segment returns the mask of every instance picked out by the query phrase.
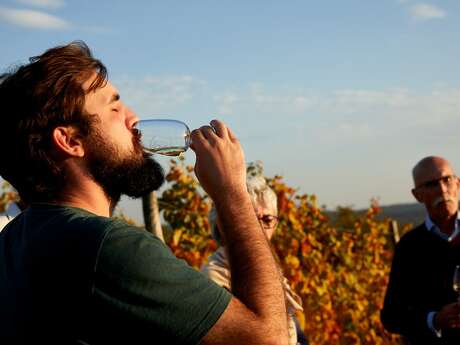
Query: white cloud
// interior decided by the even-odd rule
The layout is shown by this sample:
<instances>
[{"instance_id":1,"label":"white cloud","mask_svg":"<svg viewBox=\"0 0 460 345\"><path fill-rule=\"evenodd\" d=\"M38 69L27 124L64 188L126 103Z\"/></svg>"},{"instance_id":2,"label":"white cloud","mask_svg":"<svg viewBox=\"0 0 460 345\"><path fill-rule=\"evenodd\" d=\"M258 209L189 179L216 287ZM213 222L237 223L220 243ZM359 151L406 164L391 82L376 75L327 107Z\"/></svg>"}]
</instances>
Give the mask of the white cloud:
<instances>
[{"instance_id":1,"label":"white cloud","mask_svg":"<svg viewBox=\"0 0 460 345\"><path fill-rule=\"evenodd\" d=\"M317 101L314 95L306 94L300 92L289 90L284 90L276 92L268 92L263 84L259 83L253 83L248 86L248 90L243 90L230 92L226 92L222 95L214 97L217 104L218 111L223 114L236 114L240 112L241 108L247 107L254 108L254 111L262 113L270 113L274 112L279 113L300 114L304 113L315 106Z\"/></svg>"},{"instance_id":2,"label":"white cloud","mask_svg":"<svg viewBox=\"0 0 460 345\"><path fill-rule=\"evenodd\" d=\"M376 90L347 89L334 91L324 94L320 94L310 91L288 90L272 90L268 91L259 83L257 87L249 86L245 89L229 92L224 92L214 97L217 109L221 110L221 114L242 118L244 123L248 123L252 117L262 117L276 126L286 123L305 123L304 132L310 131L310 124L315 123L315 130L309 134L322 142L334 143L356 141L371 141L375 138L392 136L396 133L402 133L415 131L419 133L435 133L460 125L460 118L457 113L460 108L460 89L450 88L434 88L430 93L422 93L403 88Z\"/></svg>"},{"instance_id":3,"label":"white cloud","mask_svg":"<svg viewBox=\"0 0 460 345\"><path fill-rule=\"evenodd\" d=\"M63 0L15 0L19 3L38 7L53 9L56 9L64 6L65 4Z\"/></svg>"},{"instance_id":4,"label":"white cloud","mask_svg":"<svg viewBox=\"0 0 460 345\"><path fill-rule=\"evenodd\" d=\"M119 89L123 99L130 105L131 105L138 114L143 117L166 114L172 111L191 102L195 94L204 84L204 82L187 75L182 76L147 76L139 80L126 79L113 81Z\"/></svg>"},{"instance_id":5,"label":"white cloud","mask_svg":"<svg viewBox=\"0 0 460 345\"><path fill-rule=\"evenodd\" d=\"M24 10L12 9L0 7L0 21L6 22L10 24L29 28L44 29L66 29L71 27L70 23L60 18L43 12L31 10Z\"/></svg>"},{"instance_id":6,"label":"white cloud","mask_svg":"<svg viewBox=\"0 0 460 345\"><path fill-rule=\"evenodd\" d=\"M434 86L430 92L421 92L405 88L397 88L373 90L355 89L343 89L320 93L315 91L284 88L268 88L260 83L227 90L217 90L203 81L191 76L148 76L139 80L115 81L125 101L142 117L188 113L204 109L207 114L220 114L225 119L243 125L240 130L252 138L255 134L247 129L261 127L260 119L264 119L265 134L278 131L292 133L292 126L299 129L299 140L303 140L307 137L328 146L360 142L368 146L378 140L389 140L393 137L405 137L410 133L422 133L434 139L443 132L449 139L460 125L459 111L460 107L460 88L452 88L445 86Z\"/></svg>"},{"instance_id":7,"label":"white cloud","mask_svg":"<svg viewBox=\"0 0 460 345\"><path fill-rule=\"evenodd\" d=\"M353 121L349 122L344 122L340 123L317 130L317 141L322 145L327 145L333 143L361 142L365 142L373 139L375 135L375 129L370 124Z\"/></svg>"},{"instance_id":8,"label":"white cloud","mask_svg":"<svg viewBox=\"0 0 460 345\"><path fill-rule=\"evenodd\" d=\"M357 89L340 89L321 92L316 90L264 85L260 83L221 89L190 76L149 77L136 80L129 79L121 83L113 81L119 87L123 99L142 117L162 115L183 120L192 127L205 123L210 114L218 113L218 118L229 124L241 141L248 161L259 159L265 162L267 176L278 174L284 175L288 184L318 195L321 201L329 206L347 203L362 207L367 205L371 196L379 195L384 203L398 202L412 200L409 192L396 192L410 188L410 169L420 157L433 154L449 157L456 157L460 141L457 130L460 126L460 88L446 85L434 85L427 91L405 88ZM387 185L395 185L399 188L389 189ZM331 180L334 186L331 190Z\"/></svg>"},{"instance_id":9,"label":"white cloud","mask_svg":"<svg viewBox=\"0 0 460 345\"><path fill-rule=\"evenodd\" d=\"M293 110L297 113L302 112L310 108L314 105L314 100L311 98L301 95L299 96L293 96L292 101L292 106Z\"/></svg>"},{"instance_id":10,"label":"white cloud","mask_svg":"<svg viewBox=\"0 0 460 345\"><path fill-rule=\"evenodd\" d=\"M233 105L237 103L239 100L238 96L232 93L225 93L224 95L220 95L213 98L219 104L217 108L218 109L218 113L224 115L228 115L232 113L233 109Z\"/></svg>"},{"instance_id":11,"label":"white cloud","mask_svg":"<svg viewBox=\"0 0 460 345\"><path fill-rule=\"evenodd\" d=\"M407 89L375 90L362 90L346 89L333 92L333 94L330 98L321 100L320 105L321 109L328 112L346 114L372 113L390 109L401 109L410 106L413 100L411 93Z\"/></svg>"},{"instance_id":12,"label":"white cloud","mask_svg":"<svg viewBox=\"0 0 460 345\"><path fill-rule=\"evenodd\" d=\"M426 20L442 18L446 16L446 12L442 9L433 5L421 3L416 5L412 6L411 11L412 16L416 19L421 20Z\"/></svg>"}]
</instances>

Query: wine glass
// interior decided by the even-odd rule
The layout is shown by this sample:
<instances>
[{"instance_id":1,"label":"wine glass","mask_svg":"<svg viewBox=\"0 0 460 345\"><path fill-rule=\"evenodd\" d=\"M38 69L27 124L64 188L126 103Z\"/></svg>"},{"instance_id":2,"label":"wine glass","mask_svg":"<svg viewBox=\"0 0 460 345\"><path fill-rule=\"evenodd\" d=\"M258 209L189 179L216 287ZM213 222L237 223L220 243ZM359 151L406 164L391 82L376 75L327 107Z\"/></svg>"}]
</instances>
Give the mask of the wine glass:
<instances>
[{"instance_id":1,"label":"wine glass","mask_svg":"<svg viewBox=\"0 0 460 345\"><path fill-rule=\"evenodd\" d=\"M137 122L134 127L140 131L141 140L144 150L154 153L169 156L176 156L181 154L189 148L191 140L190 137L190 130L186 124L178 120L166 119L146 119Z\"/></svg>"},{"instance_id":2,"label":"wine glass","mask_svg":"<svg viewBox=\"0 0 460 345\"><path fill-rule=\"evenodd\" d=\"M457 297L460 301L460 265L457 265L455 268L453 279L453 290L457 293Z\"/></svg>"}]
</instances>

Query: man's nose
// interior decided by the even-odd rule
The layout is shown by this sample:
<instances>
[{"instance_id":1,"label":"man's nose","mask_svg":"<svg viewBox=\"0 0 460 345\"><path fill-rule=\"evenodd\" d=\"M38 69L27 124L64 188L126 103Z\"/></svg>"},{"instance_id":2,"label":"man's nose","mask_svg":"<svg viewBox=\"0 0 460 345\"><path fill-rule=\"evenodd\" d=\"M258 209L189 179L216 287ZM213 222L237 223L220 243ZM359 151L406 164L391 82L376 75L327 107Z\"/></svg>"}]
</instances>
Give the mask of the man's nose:
<instances>
[{"instance_id":1,"label":"man's nose","mask_svg":"<svg viewBox=\"0 0 460 345\"><path fill-rule=\"evenodd\" d=\"M448 187L447 182L445 182L441 180L442 181L439 181L440 186L441 184L441 189L443 193L446 193L449 188L449 185Z\"/></svg>"},{"instance_id":2,"label":"man's nose","mask_svg":"<svg viewBox=\"0 0 460 345\"><path fill-rule=\"evenodd\" d=\"M437 184L437 188L439 188L442 193L446 193L448 190L448 183L443 181L444 180L439 180Z\"/></svg>"},{"instance_id":3,"label":"man's nose","mask_svg":"<svg viewBox=\"0 0 460 345\"><path fill-rule=\"evenodd\" d=\"M126 121L128 128L132 128L133 127L135 123L137 123L140 119L130 108L126 107L126 111L125 115Z\"/></svg>"}]
</instances>

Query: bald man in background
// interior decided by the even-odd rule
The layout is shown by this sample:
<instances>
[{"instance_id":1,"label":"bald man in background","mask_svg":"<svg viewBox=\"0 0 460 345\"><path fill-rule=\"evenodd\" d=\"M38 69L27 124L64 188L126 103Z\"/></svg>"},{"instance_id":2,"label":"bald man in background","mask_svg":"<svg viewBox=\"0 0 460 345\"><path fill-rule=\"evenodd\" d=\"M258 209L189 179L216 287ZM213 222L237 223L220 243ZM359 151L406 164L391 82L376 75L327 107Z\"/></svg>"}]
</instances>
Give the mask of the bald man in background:
<instances>
[{"instance_id":1,"label":"bald man in background","mask_svg":"<svg viewBox=\"0 0 460 345\"><path fill-rule=\"evenodd\" d=\"M460 305L457 294L453 291L453 276L456 265L460 265L458 202L460 183L448 161L442 157L428 156L419 161L412 170L414 185L412 192L417 201L425 205L426 215L425 222L404 235L396 246L389 282L381 315L381 320L384 326L389 332L398 333L406 337L412 345L460 344Z\"/></svg>"}]
</instances>

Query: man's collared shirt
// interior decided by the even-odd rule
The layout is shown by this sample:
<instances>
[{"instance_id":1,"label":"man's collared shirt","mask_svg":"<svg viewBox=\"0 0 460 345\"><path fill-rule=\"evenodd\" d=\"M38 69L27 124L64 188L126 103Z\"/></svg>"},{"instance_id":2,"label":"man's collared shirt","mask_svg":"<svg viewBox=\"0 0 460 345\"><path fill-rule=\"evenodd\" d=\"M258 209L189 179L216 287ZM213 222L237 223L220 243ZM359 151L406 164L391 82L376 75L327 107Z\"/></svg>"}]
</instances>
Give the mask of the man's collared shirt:
<instances>
[{"instance_id":1,"label":"man's collared shirt","mask_svg":"<svg viewBox=\"0 0 460 345\"><path fill-rule=\"evenodd\" d=\"M426 216L425 221L425 225L429 232L430 231L431 231L438 236L447 241L451 241L460 233L459 224L460 220L459 217L459 213L457 213L457 218L455 224L455 226L451 235L450 236L442 232L436 224L435 225L429 216L429 215Z\"/></svg>"}]
</instances>

